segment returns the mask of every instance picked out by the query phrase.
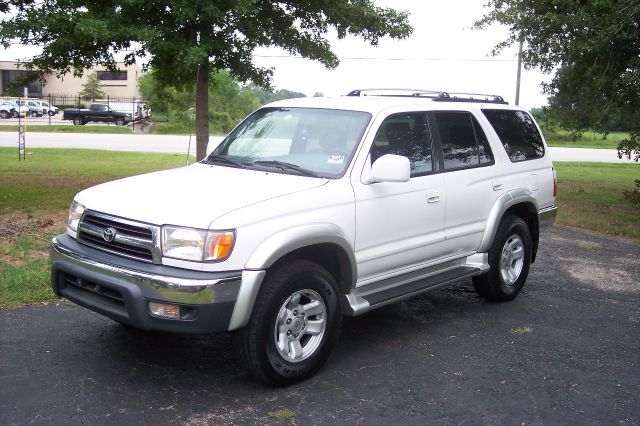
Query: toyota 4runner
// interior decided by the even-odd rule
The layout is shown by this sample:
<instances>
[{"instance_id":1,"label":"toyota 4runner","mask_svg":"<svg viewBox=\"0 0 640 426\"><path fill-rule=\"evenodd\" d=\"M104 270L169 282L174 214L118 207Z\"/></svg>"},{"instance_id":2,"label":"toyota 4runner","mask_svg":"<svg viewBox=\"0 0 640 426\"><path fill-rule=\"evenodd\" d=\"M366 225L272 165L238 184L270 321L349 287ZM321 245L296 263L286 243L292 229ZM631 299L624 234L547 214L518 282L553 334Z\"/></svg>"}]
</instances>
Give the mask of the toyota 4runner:
<instances>
[{"instance_id":1,"label":"toyota 4runner","mask_svg":"<svg viewBox=\"0 0 640 426\"><path fill-rule=\"evenodd\" d=\"M537 252L540 229L556 220L556 176L540 130L528 111L508 105L498 96L457 94L416 90L359 90L339 98L311 98L280 101L260 108L241 123L204 160L189 166L105 183L79 192L71 204L67 230L51 242L52 287L61 296L121 323L141 329L196 333L232 331L238 359L253 376L271 384L289 384L309 377L321 367L337 342L342 315L361 315L373 309L470 277L479 294L493 302L514 299L523 287Z\"/></svg>"}]
</instances>

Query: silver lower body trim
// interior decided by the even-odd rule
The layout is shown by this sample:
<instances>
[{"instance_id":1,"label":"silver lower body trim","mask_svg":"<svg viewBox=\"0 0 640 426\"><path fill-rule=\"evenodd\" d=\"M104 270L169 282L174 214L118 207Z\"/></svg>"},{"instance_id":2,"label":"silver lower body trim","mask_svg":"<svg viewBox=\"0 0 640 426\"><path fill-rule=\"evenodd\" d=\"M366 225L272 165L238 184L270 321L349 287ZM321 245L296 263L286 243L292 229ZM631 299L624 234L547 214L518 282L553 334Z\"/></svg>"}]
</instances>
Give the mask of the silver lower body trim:
<instances>
[{"instance_id":1,"label":"silver lower body trim","mask_svg":"<svg viewBox=\"0 0 640 426\"><path fill-rule=\"evenodd\" d=\"M558 207L554 205L539 210L539 228L541 229L550 227L554 224L557 214Z\"/></svg>"}]
</instances>

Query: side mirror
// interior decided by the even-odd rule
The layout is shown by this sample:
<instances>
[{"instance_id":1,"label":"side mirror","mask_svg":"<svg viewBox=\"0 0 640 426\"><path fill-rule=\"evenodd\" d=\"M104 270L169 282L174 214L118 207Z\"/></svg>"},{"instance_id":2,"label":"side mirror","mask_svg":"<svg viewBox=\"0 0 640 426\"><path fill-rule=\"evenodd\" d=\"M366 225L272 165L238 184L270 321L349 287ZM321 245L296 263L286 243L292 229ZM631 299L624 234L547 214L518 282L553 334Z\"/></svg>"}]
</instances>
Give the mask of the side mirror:
<instances>
[{"instance_id":1,"label":"side mirror","mask_svg":"<svg viewBox=\"0 0 640 426\"><path fill-rule=\"evenodd\" d=\"M373 164L371 168L370 178L368 179L367 183L387 182L407 182L410 178L410 163L407 157L391 154L386 154L377 159Z\"/></svg>"}]
</instances>

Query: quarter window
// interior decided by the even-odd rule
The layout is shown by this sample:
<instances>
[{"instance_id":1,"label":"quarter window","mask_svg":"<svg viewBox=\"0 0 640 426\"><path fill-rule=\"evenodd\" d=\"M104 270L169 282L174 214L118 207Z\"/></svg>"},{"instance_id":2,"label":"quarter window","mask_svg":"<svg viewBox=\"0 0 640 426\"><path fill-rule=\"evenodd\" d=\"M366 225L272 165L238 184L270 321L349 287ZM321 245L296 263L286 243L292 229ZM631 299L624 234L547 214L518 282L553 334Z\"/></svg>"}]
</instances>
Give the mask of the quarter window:
<instances>
[{"instance_id":1,"label":"quarter window","mask_svg":"<svg viewBox=\"0 0 640 426\"><path fill-rule=\"evenodd\" d=\"M442 148L444 170L451 170L493 164L493 157L485 134L476 119L468 112L456 112L435 112L434 114L438 129Z\"/></svg>"},{"instance_id":2,"label":"quarter window","mask_svg":"<svg viewBox=\"0 0 640 426\"><path fill-rule=\"evenodd\" d=\"M483 112L496 132L512 162L516 162L540 158L544 156L545 150L542 138L533 120L529 114L523 111L507 110L498 110L482 109Z\"/></svg>"},{"instance_id":3,"label":"quarter window","mask_svg":"<svg viewBox=\"0 0 640 426\"><path fill-rule=\"evenodd\" d=\"M390 116L382 123L375 137L371 150L371 159L372 163L381 156L387 154L393 154L407 157L410 161L411 177L427 174L433 171L432 152L431 142L425 113L404 113Z\"/></svg>"}]
</instances>

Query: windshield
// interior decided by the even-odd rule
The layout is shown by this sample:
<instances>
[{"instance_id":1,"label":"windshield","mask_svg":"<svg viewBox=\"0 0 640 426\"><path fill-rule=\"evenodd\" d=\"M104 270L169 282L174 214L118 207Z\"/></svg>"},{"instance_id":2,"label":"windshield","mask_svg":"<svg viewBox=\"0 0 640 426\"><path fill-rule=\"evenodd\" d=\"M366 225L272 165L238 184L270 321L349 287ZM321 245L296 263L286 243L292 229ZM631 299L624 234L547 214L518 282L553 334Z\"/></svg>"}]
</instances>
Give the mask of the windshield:
<instances>
[{"instance_id":1,"label":"windshield","mask_svg":"<svg viewBox=\"0 0 640 426\"><path fill-rule=\"evenodd\" d=\"M232 132L212 153L205 161L226 166L256 169L266 169L281 173L287 173L318 177L335 178L343 175L371 117L369 113L353 111L304 108L263 108L251 115Z\"/></svg>"}]
</instances>

